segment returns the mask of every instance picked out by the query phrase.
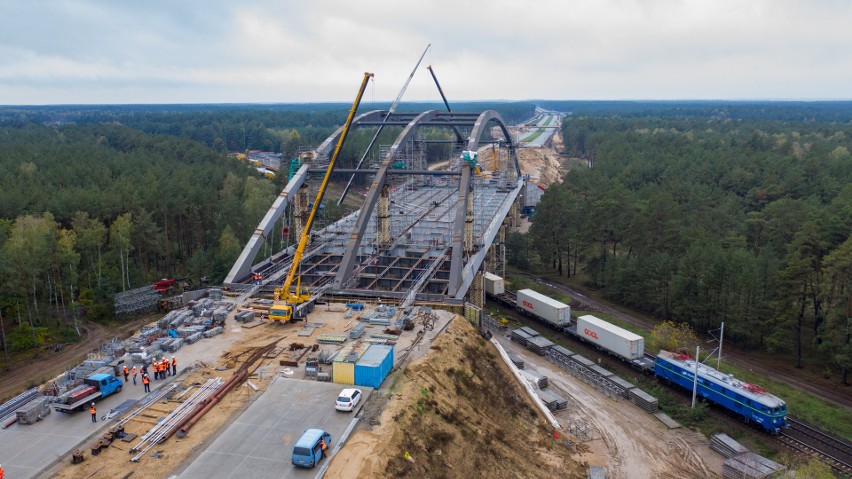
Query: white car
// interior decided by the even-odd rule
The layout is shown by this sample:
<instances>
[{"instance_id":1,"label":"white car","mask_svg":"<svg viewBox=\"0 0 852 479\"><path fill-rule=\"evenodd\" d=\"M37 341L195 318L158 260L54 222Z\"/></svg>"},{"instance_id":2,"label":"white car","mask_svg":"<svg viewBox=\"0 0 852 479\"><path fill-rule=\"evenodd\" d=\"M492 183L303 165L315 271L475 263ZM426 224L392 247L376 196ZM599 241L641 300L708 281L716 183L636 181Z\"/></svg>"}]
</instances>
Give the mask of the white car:
<instances>
[{"instance_id":1,"label":"white car","mask_svg":"<svg viewBox=\"0 0 852 479\"><path fill-rule=\"evenodd\" d=\"M342 411L352 411L360 401L363 395L360 389L349 388L341 391L336 400L335 409Z\"/></svg>"}]
</instances>

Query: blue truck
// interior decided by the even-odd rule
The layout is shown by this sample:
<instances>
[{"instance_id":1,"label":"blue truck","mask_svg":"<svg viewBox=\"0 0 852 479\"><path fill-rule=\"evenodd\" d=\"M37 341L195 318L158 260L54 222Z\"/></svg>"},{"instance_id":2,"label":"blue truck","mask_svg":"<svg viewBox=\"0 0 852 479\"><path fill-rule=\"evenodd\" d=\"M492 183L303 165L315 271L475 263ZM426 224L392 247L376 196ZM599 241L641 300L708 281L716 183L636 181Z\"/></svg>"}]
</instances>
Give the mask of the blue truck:
<instances>
[{"instance_id":1,"label":"blue truck","mask_svg":"<svg viewBox=\"0 0 852 479\"><path fill-rule=\"evenodd\" d=\"M63 395L52 405L56 411L70 414L76 410L83 410L87 408L91 402L102 399L106 397L122 390L123 382L111 374L95 374L84 379L83 384Z\"/></svg>"}]
</instances>

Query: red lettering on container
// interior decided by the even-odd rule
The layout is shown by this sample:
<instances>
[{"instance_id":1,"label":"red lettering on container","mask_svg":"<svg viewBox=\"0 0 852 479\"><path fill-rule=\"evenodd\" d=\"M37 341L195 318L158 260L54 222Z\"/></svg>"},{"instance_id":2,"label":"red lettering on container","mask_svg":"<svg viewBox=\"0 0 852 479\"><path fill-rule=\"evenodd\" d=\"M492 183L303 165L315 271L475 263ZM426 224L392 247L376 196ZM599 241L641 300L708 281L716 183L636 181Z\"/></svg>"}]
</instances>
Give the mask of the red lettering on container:
<instances>
[{"instance_id":1,"label":"red lettering on container","mask_svg":"<svg viewBox=\"0 0 852 479\"><path fill-rule=\"evenodd\" d=\"M584 334L593 338L597 340L598 338L599 340L597 333L587 328L584 329Z\"/></svg>"},{"instance_id":2,"label":"red lettering on container","mask_svg":"<svg viewBox=\"0 0 852 479\"><path fill-rule=\"evenodd\" d=\"M533 304L525 300L522 300L522 305L530 309L534 309L534 308Z\"/></svg>"}]
</instances>

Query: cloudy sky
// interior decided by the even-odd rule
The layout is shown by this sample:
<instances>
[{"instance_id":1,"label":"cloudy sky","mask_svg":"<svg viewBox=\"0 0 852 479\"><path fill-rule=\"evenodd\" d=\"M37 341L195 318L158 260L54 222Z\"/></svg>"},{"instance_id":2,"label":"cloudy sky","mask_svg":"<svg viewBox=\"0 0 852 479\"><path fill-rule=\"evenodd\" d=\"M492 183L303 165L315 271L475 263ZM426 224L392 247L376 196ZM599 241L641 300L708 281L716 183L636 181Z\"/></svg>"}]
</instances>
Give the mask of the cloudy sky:
<instances>
[{"instance_id":1,"label":"cloudy sky","mask_svg":"<svg viewBox=\"0 0 852 479\"><path fill-rule=\"evenodd\" d=\"M506 99L852 99L852 0L494 0L482 1L400 0L296 1L158 0L134 1L78 0L0 0L0 104L113 103L202 103L352 101L365 70L376 74L364 100L393 100L426 44L433 45L404 98L431 101L440 99L425 66L431 64L450 100Z\"/></svg>"}]
</instances>

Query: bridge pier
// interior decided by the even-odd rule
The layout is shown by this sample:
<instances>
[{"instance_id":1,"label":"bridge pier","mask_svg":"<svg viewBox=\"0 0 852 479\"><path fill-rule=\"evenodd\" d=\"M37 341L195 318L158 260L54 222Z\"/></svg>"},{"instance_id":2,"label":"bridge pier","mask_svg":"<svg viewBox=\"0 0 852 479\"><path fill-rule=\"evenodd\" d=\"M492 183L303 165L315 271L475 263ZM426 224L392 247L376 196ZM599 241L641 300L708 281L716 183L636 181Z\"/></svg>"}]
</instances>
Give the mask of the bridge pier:
<instances>
[{"instance_id":1,"label":"bridge pier","mask_svg":"<svg viewBox=\"0 0 852 479\"><path fill-rule=\"evenodd\" d=\"M376 240L379 248L384 250L391 246L390 221L390 206L389 189L387 184L382 186L382 190L377 202L377 217L378 223L377 236Z\"/></svg>"},{"instance_id":2,"label":"bridge pier","mask_svg":"<svg viewBox=\"0 0 852 479\"><path fill-rule=\"evenodd\" d=\"M483 309L485 305L484 282L484 277L481 269L476 272L468 290L467 301L472 304L481 309Z\"/></svg>"}]
</instances>

